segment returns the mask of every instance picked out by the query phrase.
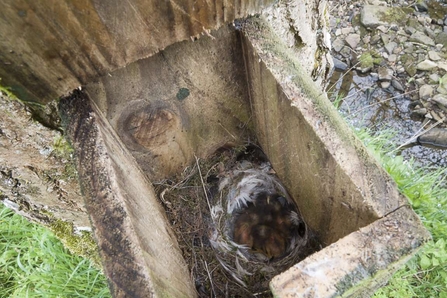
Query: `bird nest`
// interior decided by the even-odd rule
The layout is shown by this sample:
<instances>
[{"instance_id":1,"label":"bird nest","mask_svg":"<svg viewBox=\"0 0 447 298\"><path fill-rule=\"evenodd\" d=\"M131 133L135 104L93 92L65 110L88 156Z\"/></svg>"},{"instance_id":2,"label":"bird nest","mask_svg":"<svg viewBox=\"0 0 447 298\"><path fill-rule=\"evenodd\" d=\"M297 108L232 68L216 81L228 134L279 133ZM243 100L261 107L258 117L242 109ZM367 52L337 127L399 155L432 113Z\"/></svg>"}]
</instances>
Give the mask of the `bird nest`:
<instances>
[{"instance_id":1,"label":"bird nest","mask_svg":"<svg viewBox=\"0 0 447 298\"><path fill-rule=\"evenodd\" d=\"M268 285L271 278L299 261L314 251L319 246L308 230L296 206L280 183L259 147L252 145L247 146L221 149L205 161L197 158L194 164L186 168L177 177L154 183L157 194L164 207L170 223L175 233L184 258L188 265L192 280L195 284L199 297L272 297ZM249 183L262 187L267 191L255 192ZM230 197L236 201L228 203Z\"/></svg>"}]
</instances>

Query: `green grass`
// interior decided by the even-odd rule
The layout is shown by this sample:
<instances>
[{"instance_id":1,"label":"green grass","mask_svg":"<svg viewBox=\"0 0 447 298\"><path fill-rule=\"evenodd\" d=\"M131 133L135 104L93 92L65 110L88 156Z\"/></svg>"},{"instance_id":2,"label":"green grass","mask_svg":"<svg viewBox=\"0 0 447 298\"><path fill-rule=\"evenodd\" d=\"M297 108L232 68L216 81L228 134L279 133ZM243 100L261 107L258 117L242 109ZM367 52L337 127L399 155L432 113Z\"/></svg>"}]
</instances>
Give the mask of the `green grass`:
<instances>
[{"instance_id":1,"label":"green grass","mask_svg":"<svg viewBox=\"0 0 447 298\"><path fill-rule=\"evenodd\" d=\"M400 191L407 196L414 210L419 216L427 229L431 232L433 239L402 269L397 272L385 287L378 290L374 298L385 298L434 297L447 298L447 196L446 179L447 169L441 168L421 168L416 166L414 160L406 161L400 156L395 155L396 145L391 141L392 133L385 131L375 134L365 129L354 129L367 148L377 159L396 182Z\"/></svg>"},{"instance_id":2,"label":"green grass","mask_svg":"<svg viewBox=\"0 0 447 298\"><path fill-rule=\"evenodd\" d=\"M77 256L71 255L58 239L47 229L39 225L30 223L27 220L1 205L0 210L0 297L111 297L104 275L88 260Z\"/></svg>"}]
</instances>

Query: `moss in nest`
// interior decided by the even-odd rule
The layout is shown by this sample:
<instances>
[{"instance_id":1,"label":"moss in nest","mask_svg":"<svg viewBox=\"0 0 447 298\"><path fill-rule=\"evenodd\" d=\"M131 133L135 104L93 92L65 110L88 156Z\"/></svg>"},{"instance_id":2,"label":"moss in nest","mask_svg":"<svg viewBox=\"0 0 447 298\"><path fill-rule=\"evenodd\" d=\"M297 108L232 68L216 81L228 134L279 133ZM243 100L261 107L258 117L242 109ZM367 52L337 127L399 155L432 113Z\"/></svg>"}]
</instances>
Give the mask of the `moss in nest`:
<instances>
[{"instance_id":1,"label":"moss in nest","mask_svg":"<svg viewBox=\"0 0 447 298\"><path fill-rule=\"evenodd\" d=\"M99 268L101 267L99 255L97 249L97 245L93 238L91 233L83 231L78 235L74 233L73 224L68 222L63 221L59 219L56 219L49 224L48 227L61 241L68 250L73 254L81 256L89 259Z\"/></svg>"}]
</instances>

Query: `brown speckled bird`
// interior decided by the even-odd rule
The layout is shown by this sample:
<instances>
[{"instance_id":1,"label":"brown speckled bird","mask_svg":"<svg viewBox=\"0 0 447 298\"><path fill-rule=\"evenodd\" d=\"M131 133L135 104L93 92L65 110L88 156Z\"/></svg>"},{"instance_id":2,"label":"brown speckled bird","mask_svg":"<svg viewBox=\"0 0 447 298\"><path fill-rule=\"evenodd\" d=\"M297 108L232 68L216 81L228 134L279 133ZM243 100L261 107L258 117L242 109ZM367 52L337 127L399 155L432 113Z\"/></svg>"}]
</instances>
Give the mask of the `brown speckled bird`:
<instances>
[{"instance_id":1,"label":"brown speckled bird","mask_svg":"<svg viewBox=\"0 0 447 298\"><path fill-rule=\"evenodd\" d=\"M218 190L214 197L214 203L211 209L211 215L213 223L210 233L210 242L216 253L217 258L223 267L239 283L246 286L246 277L255 274L274 275L289 267L300 260L300 249L307 244L307 228L301 216L295 203L277 177L262 151L255 147L251 147L235 161L230 162L228 167L223 166L218 176Z\"/></svg>"}]
</instances>

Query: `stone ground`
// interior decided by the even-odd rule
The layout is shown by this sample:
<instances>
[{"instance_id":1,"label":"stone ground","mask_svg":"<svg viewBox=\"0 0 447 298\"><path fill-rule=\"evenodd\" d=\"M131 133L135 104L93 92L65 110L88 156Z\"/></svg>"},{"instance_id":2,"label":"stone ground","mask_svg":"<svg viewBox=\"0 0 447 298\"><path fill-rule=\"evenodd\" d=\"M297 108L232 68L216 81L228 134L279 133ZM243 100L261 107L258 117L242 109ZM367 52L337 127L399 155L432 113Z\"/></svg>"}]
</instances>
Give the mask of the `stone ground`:
<instances>
[{"instance_id":1,"label":"stone ground","mask_svg":"<svg viewBox=\"0 0 447 298\"><path fill-rule=\"evenodd\" d=\"M445 1L364 0L356 1L345 0L343 1L329 1L332 48L336 70L332 79L333 85L328 89L340 110L355 127L364 126L374 130L390 128L398 133L395 141L403 145L401 154L407 158L413 157L422 165L435 166L447 166L447 137L447 5Z\"/></svg>"}]
</instances>

